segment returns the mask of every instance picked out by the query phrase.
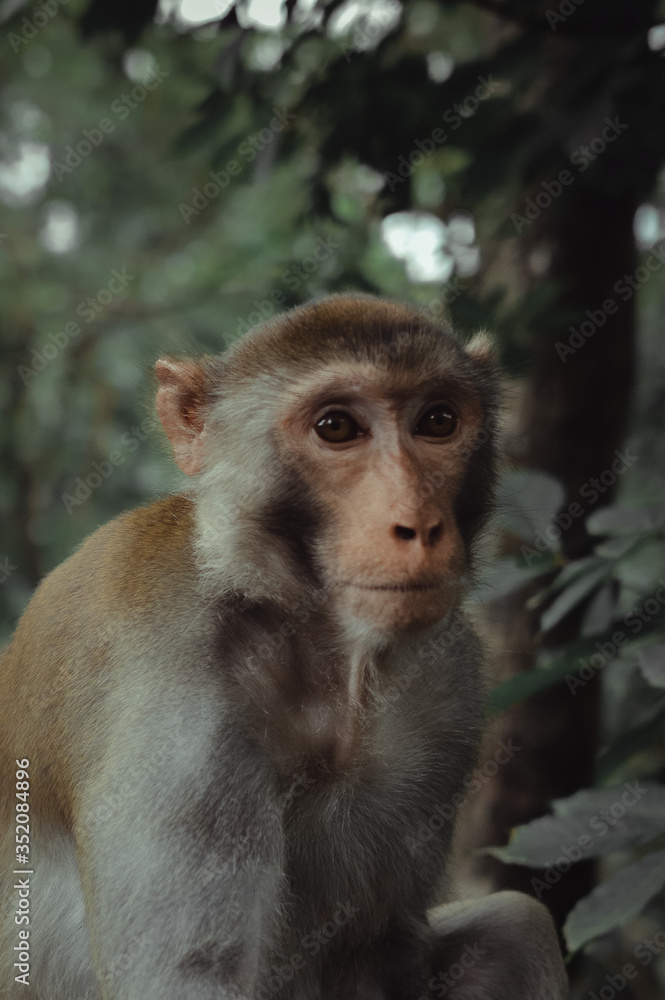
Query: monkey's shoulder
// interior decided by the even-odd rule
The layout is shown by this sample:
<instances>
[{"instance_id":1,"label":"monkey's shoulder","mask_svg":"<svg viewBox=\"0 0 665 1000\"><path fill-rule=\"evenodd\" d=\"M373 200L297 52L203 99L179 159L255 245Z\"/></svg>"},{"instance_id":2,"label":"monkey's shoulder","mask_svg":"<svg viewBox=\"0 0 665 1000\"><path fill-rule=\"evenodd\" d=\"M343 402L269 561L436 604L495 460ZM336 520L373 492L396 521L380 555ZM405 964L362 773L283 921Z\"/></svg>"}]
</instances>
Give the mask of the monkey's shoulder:
<instances>
[{"instance_id":1,"label":"monkey's shoulder","mask_svg":"<svg viewBox=\"0 0 665 1000\"><path fill-rule=\"evenodd\" d=\"M175 495L120 515L98 529L84 541L76 551L43 580L32 601L52 602L56 614L62 612L62 600L69 602L78 595L87 604L86 595L105 598L108 604L114 604L114 597L126 597L142 604L143 599L166 587L173 576L186 577L192 559L193 519L193 504L186 496Z\"/></svg>"},{"instance_id":2,"label":"monkey's shoulder","mask_svg":"<svg viewBox=\"0 0 665 1000\"><path fill-rule=\"evenodd\" d=\"M100 542L104 547L109 584L115 594L131 600L135 608L139 609L152 603L171 602L187 591L195 592L197 577L194 554L194 502L185 495L171 495L146 507L138 508L116 519L97 533Z\"/></svg>"},{"instance_id":3,"label":"monkey's shoulder","mask_svg":"<svg viewBox=\"0 0 665 1000\"><path fill-rule=\"evenodd\" d=\"M3 658L3 670L10 671L12 664L23 672L40 663L46 670L46 661L95 659L112 640L120 625L129 621L150 621L173 611L176 604L191 606L196 602L196 575L193 552L193 504L187 497L175 495L121 515L98 529L67 559L46 576L37 589L17 626L14 638Z\"/></svg>"}]
</instances>

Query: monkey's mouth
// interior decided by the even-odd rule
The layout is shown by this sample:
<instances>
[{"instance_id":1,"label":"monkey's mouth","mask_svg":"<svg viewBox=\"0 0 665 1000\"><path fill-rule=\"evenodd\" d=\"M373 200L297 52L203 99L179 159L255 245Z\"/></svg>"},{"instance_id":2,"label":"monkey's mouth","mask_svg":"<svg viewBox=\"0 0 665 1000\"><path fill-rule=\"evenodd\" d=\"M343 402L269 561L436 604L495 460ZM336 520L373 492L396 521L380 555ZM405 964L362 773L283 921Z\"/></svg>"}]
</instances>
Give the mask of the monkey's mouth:
<instances>
[{"instance_id":1,"label":"monkey's mouth","mask_svg":"<svg viewBox=\"0 0 665 1000\"><path fill-rule=\"evenodd\" d=\"M348 610L357 619L388 633L406 632L424 628L440 620L451 605L456 604L456 596L445 577L421 577L393 581L341 580L337 584L340 604Z\"/></svg>"},{"instance_id":2,"label":"monkey's mouth","mask_svg":"<svg viewBox=\"0 0 665 1000\"><path fill-rule=\"evenodd\" d=\"M433 590L441 590L442 586L441 582L423 582L419 583L409 582L394 584L365 584L355 583L351 581L343 581L340 586L367 591L402 592L419 592Z\"/></svg>"}]
</instances>

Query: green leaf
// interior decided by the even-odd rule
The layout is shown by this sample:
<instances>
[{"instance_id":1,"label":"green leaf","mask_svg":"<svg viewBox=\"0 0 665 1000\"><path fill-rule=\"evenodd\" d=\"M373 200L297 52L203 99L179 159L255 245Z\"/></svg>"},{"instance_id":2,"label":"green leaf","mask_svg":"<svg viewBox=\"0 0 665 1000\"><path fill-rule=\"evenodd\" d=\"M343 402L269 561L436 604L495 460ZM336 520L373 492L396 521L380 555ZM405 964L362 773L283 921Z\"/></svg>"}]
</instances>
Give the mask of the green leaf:
<instances>
[{"instance_id":1,"label":"green leaf","mask_svg":"<svg viewBox=\"0 0 665 1000\"><path fill-rule=\"evenodd\" d=\"M593 569L603 565L603 561L596 556L588 556L569 563L563 567L554 580L530 599L527 606L533 610L554 594L558 592L575 580L585 575Z\"/></svg>"},{"instance_id":2,"label":"green leaf","mask_svg":"<svg viewBox=\"0 0 665 1000\"><path fill-rule=\"evenodd\" d=\"M578 651L583 654L593 650L588 643L579 643L568 648L566 653L549 660L546 664L524 672L510 678L490 692L487 708L488 713L492 714L509 707L561 681L570 673L576 673L576 660Z\"/></svg>"},{"instance_id":3,"label":"green leaf","mask_svg":"<svg viewBox=\"0 0 665 1000\"><path fill-rule=\"evenodd\" d=\"M661 644L641 651L638 656L639 665L644 676L651 685L658 688L665 688L665 644Z\"/></svg>"},{"instance_id":4,"label":"green leaf","mask_svg":"<svg viewBox=\"0 0 665 1000\"><path fill-rule=\"evenodd\" d=\"M639 532L652 530L665 522L665 513L662 508L623 508L615 506L609 506L600 509L588 516L586 526L589 532L594 535L609 534L633 534Z\"/></svg>"},{"instance_id":5,"label":"green leaf","mask_svg":"<svg viewBox=\"0 0 665 1000\"><path fill-rule=\"evenodd\" d=\"M552 604L541 616L541 627L544 632L549 631L571 611L587 597L608 574L608 567L604 564L586 573L569 586Z\"/></svg>"},{"instance_id":6,"label":"green leaf","mask_svg":"<svg viewBox=\"0 0 665 1000\"><path fill-rule=\"evenodd\" d=\"M614 567L614 576L626 585L631 587L638 592L647 593L657 587L665 566L665 542L647 541L643 544L639 545L633 552L620 559Z\"/></svg>"},{"instance_id":7,"label":"green leaf","mask_svg":"<svg viewBox=\"0 0 665 1000\"><path fill-rule=\"evenodd\" d=\"M503 557L491 563L481 574L478 585L472 591L470 598L474 603L483 603L503 597L525 586L529 581L542 575L546 568L551 568L552 562L548 559L548 566L544 568L542 559L538 559L535 565L527 568L519 565L513 557Z\"/></svg>"},{"instance_id":8,"label":"green leaf","mask_svg":"<svg viewBox=\"0 0 665 1000\"><path fill-rule=\"evenodd\" d=\"M570 951L575 952L584 945L612 929L624 925L639 915L648 901L661 891L665 883L665 849L650 854L620 871L614 876L598 886L572 909L564 927L564 932Z\"/></svg>"},{"instance_id":9,"label":"green leaf","mask_svg":"<svg viewBox=\"0 0 665 1000\"><path fill-rule=\"evenodd\" d=\"M556 800L552 803L554 815L542 817L513 831L509 844L503 847L489 849L488 853L507 863L520 864L538 868L610 854L618 850L646 844L662 834L665 827L665 786L636 782L628 783L617 787L602 789L585 789L566 799Z\"/></svg>"},{"instance_id":10,"label":"green leaf","mask_svg":"<svg viewBox=\"0 0 665 1000\"><path fill-rule=\"evenodd\" d=\"M596 772L596 778L601 783L606 781L637 754L653 746L661 740L663 724L665 717L665 701L661 700L655 704L647 705L643 710L639 723L622 733L599 757Z\"/></svg>"},{"instance_id":11,"label":"green leaf","mask_svg":"<svg viewBox=\"0 0 665 1000\"><path fill-rule=\"evenodd\" d=\"M594 547L595 554L605 559L615 560L620 558L627 554L636 544L634 537L616 537L607 539Z\"/></svg>"},{"instance_id":12,"label":"green leaf","mask_svg":"<svg viewBox=\"0 0 665 1000\"><path fill-rule=\"evenodd\" d=\"M487 711L491 714L509 707L571 676L576 677L583 664L588 666L589 658L598 652L598 645L606 643L613 646L612 631L607 631L604 635L598 636L593 644L585 639L574 641L556 649L542 649L539 654L539 660L536 669L526 671L508 679L491 691L488 700ZM639 640L624 647L621 652L621 658L636 662L636 654L635 646L639 644Z\"/></svg>"},{"instance_id":13,"label":"green leaf","mask_svg":"<svg viewBox=\"0 0 665 1000\"><path fill-rule=\"evenodd\" d=\"M602 633L609 629L614 619L616 600L613 586L611 582L602 586L592 598L585 613L581 628L581 632L584 637L595 635Z\"/></svg>"},{"instance_id":14,"label":"green leaf","mask_svg":"<svg viewBox=\"0 0 665 1000\"><path fill-rule=\"evenodd\" d=\"M542 472L530 470L509 472L501 480L498 490L498 500L500 512L498 519L502 527L533 545L538 533L544 533L551 523L554 516L563 505L565 498L565 492L558 480ZM551 548L559 548L553 542Z\"/></svg>"}]
</instances>

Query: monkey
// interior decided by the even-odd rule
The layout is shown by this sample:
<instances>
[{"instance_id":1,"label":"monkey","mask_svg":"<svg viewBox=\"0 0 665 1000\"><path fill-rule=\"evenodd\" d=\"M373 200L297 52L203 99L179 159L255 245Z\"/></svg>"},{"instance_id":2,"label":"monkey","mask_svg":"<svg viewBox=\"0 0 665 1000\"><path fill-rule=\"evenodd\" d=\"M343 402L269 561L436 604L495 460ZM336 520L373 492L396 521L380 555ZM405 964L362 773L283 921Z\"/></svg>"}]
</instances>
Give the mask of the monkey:
<instances>
[{"instance_id":1,"label":"monkey","mask_svg":"<svg viewBox=\"0 0 665 1000\"><path fill-rule=\"evenodd\" d=\"M0 663L2 698L0 734L3 905L0 927L0 996L46 1000L429 1000L562 1000L567 983L553 925L544 906L523 894L503 892L455 903L449 864L454 818L475 765L483 724L482 648L461 607L492 501L497 464L496 431L500 378L491 342L481 333L467 343L411 306L363 295L333 295L283 313L253 329L219 355L156 361L156 411L189 488L103 525L37 588Z\"/></svg>"}]
</instances>

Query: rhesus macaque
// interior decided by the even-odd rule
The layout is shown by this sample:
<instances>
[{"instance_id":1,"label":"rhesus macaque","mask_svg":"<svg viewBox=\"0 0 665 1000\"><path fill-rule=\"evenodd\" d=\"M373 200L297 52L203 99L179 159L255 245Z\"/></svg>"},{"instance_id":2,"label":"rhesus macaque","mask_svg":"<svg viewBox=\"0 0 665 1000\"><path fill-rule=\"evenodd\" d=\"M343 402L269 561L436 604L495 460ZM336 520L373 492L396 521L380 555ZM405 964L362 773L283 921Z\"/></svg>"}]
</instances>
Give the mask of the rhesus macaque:
<instances>
[{"instance_id":1,"label":"rhesus macaque","mask_svg":"<svg viewBox=\"0 0 665 1000\"><path fill-rule=\"evenodd\" d=\"M458 608L471 569L474 540L490 509L494 477L497 377L489 343L480 335L464 348L448 330L412 309L366 297L332 297L287 313L252 331L220 357L157 362L157 410L181 470L193 478L191 490L120 517L98 531L40 585L1 662L2 710L0 749L4 841L0 995L47 1000L414 1000L444 995L455 1000L560 1000L567 990L556 937L544 907L514 892L426 911L445 894L453 820L476 760L484 712L479 643ZM15 786L29 774L29 836L17 834Z\"/></svg>"}]
</instances>

